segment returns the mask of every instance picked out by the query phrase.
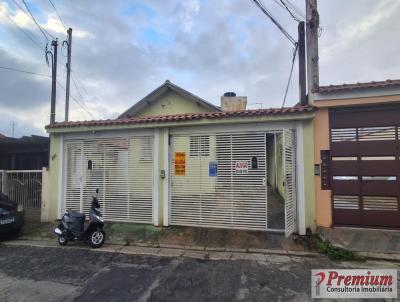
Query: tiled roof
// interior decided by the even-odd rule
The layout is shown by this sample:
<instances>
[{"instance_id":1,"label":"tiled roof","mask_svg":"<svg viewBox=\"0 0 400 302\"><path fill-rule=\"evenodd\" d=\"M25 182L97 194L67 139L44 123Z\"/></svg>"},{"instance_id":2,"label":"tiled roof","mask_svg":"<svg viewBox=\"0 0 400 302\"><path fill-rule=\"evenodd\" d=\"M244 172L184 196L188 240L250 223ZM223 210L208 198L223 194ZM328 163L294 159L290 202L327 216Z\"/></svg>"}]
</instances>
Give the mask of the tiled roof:
<instances>
[{"instance_id":1,"label":"tiled roof","mask_svg":"<svg viewBox=\"0 0 400 302\"><path fill-rule=\"evenodd\" d=\"M375 88L383 88L396 86L400 86L400 80L387 80L385 81L376 81L361 83L346 84L336 85L323 86L319 86L314 92L323 93L337 92L348 91L356 89Z\"/></svg>"},{"instance_id":2,"label":"tiled roof","mask_svg":"<svg viewBox=\"0 0 400 302\"><path fill-rule=\"evenodd\" d=\"M140 124L151 123L174 122L207 119L219 119L235 117L250 117L274 115L283 115L290 114L307 113L315 111L316 107L312 106L296 106L294 107L278 108L262 109L239 111L212 112L200 113L194 113L170 115L153 116L130 118L110 119L104 120L82 121L58 122L52 125L46 126L46 129L79 127L84 126L88 127L91 126L112 126L123 125Z\"/></svg>"}]
</instances>

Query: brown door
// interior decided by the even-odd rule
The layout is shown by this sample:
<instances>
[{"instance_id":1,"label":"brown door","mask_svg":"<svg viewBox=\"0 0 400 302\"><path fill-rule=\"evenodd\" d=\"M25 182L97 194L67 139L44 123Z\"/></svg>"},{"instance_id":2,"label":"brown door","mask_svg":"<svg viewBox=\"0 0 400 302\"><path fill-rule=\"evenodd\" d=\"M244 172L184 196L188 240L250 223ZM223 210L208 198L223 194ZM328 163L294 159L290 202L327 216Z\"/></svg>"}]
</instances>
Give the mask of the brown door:
<instances>
[{"instance_id":1,"label":"brown door","mask_svg":"<svg viewBox=\"0 0 400 302\"><path fill-rule=\"evenodd\" d=\"M400 105L388 107L351 108L330 110L330 134L332 178L332 196L333 220L335 225L350 225L366 227L377 227L400 228L399 196L400 190L399 155L400 145L399 141L400 119Z\"/></svg>"}]
</instances>

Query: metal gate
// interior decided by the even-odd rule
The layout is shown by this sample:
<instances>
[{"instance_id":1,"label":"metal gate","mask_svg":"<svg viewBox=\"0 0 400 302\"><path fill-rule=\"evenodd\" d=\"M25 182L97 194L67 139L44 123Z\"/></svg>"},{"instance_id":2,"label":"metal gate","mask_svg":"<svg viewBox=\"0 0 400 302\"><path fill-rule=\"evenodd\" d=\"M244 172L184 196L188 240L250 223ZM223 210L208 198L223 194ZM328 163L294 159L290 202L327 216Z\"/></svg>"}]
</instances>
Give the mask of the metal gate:
<instances>
[{"instance_id":1,"label":"metal gate","mask_svg":"<svg viewBox=\"0 0 400 302\"><path fill-rule=\"evenodd\" d=\"M42 170L8 170L6 171L1 171L0 186L1 191L5 194L12 200L23 206L25 210L26 219L30 221L40 221L41 213L42 184Z\"/></svg>"},{"instance_id":2,"label":"metal gate","mask_svg":"<svg viewBox=\"0 0 400 302\"><path fill-rule=\"evenodd\" d=\"M283 159L284 159L285 185L285 234L287 237L296 231L296 199L296 173L295 164L296 160L295 153L295 135L294 131L286 129L287 130L283 130L283 150L284 154Z\"/></svg>"},{"instance_id":3,"label":"metal gate","mask_svg":"<svg viewBox=\"0 0 400 302\"><path fill-rule=\"evenodd\" d=\"M388 107L358 109L354 108L343 110L330 110L330 117L331 166L332 174L332 196L333 220L335 225L353 225L367 227L383 227L400 228L400 222L399 202L400 190L399 174L400 172L399 155L400 146L399 139L400 106Z\"/></svg>"},{"instance_id":4,"label":"metal gate","mask_svg":"<svg viewBox=\"0 0 400 302\"><path fill-rule=\"evenodd\" d=\"M66 155L65 188L65 203L64 208L87 213L96 188L100 190L99 197L105 219L111 221L124 221L131 222L152 223L152 198L153 176L153 138L149 136L121 138L83 139L66 141L65 148Z\"/></svg>"},{"instance_id":5,"label":"metal gate","mask_svg":"<svg viewBox=\"0 0 400 302\"><path fill-rule=\"evenodd\" d=\"M170 221L172 225L184 225L256 230L267 230L267 186L266 179L267 175L266 156L266 133L251 132L247 133L194 135L175 135L171 137L170 214ZM290 130L284 130L284 160L286 199L285 209L286 221L286 234L290 235L296 228L295 156L294 139L294 132Z\"/></svg>"}]
</instances>

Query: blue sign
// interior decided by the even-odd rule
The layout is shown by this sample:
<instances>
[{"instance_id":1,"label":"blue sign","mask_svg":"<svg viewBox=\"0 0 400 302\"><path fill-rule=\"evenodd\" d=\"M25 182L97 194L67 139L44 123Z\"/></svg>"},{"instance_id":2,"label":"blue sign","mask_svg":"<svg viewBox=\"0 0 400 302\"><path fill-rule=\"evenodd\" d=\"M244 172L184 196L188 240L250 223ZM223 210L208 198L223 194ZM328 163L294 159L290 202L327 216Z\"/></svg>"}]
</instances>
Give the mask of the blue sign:
<instances>
[{"instance_id":1,"label":"blue sign","mask_svg":"<svg viewBox=\"0 0 400 302\"><path fill-rule=\"evenodd\" d=\"M209 164L209 177L217 177L218 169L218 165L217 161L210 161Z\"/></svg>"}]
</instances>

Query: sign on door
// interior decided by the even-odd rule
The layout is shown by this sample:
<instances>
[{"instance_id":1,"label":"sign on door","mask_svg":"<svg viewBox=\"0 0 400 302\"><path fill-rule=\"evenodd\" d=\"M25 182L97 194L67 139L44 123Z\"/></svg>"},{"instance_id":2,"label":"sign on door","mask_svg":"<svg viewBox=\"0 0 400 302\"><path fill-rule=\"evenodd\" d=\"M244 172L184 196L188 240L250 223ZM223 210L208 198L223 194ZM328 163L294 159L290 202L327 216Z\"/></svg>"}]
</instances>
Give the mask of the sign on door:
<instances>
[{"instance_id":1,"label":"sign on door","mask_svg":"<svg viewBox=\"0 0 400 302\"><path fill-rule=\"evenodd\" d=\"M246 161L236 161L235 164L235 173L238 174L248 174L249 167L249 163L246 159Z\"/></svg>"}]
</instances>

